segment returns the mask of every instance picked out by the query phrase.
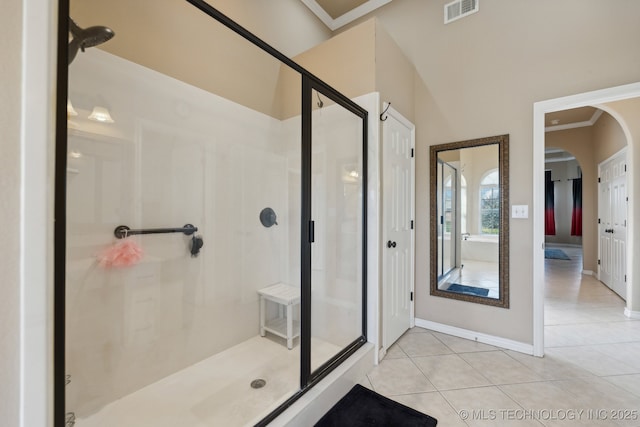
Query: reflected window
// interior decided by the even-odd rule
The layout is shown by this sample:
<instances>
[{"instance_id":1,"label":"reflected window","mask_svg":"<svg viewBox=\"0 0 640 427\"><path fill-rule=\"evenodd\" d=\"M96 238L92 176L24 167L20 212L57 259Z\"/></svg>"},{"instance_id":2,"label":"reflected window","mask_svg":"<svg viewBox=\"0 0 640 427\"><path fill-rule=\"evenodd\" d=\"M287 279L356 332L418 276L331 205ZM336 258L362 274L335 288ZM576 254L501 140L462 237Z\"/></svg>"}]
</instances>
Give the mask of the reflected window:
<instances>
[{"instance_id":1,"label":"reflected window","mask_svg":"<svg viewBox=\"0 0 640 427\"><path fill-rule=\"evenodd\" d=\"M467 233L467 183L465 177L462 175L460 175L460 195L461 201L460 200L461 207L460 212L461 218L461 233Z\"/></svg>"},{"instance_id":2,"label":"reflected window","mask_svg":"<svg viewBox=\"0 0 640 427\"><path fill-rule=\"evenodd\" d=\"M480 228L482 234L493 234L497 235L499 232L500 208L499 187L499 174L497 168L487 173L481 181L480 186L480 217L481 221Z\"/></svg>"},{"instance_id":3,"label":"reflected window","mask_svg":"<svg viewBox=\"0 0 640 427\"><path fill-rule=\"evenodd\" d=\"M443 200L444 208L444 231L445 235L450 235L453 230L453 221L455 220L454 215L453 206L454 202L453 197L455 189L453 183L453 179L450 175L445 181L444 190L444 196Z\"/></svg>"}]
</instances>

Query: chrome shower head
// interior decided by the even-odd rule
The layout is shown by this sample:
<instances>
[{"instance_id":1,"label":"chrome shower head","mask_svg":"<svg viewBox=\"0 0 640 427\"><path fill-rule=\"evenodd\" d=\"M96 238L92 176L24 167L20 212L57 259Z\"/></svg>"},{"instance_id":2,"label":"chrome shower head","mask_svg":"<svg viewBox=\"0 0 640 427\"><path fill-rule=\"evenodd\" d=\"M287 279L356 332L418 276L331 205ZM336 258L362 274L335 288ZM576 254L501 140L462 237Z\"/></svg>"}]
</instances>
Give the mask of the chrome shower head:
<instances>
[{"instance_id":1,"label":"chrome shower head","mask_svg":"<svg viewBox=\"0 0 640 427\"><path fill-rule=\"evenodd\" d=\"M85 48L93 47L103 43L111 39L115 34L110 28L103 26L94 26L84 29L80 28L69 16L69 28L73 38L69 44L68 49L68 64L71 64L80 48L84 53Z\"/></svg>"}]
</instances>

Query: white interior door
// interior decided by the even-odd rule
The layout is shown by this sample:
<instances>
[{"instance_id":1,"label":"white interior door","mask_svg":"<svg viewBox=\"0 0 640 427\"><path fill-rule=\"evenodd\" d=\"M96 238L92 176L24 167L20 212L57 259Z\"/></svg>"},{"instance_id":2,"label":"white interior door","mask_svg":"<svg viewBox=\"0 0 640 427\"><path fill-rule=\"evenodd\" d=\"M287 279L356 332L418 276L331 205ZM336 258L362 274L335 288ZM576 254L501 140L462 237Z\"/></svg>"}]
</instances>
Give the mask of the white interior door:
<instances>
[{"instance_id":1,"label":"white interior door","mask_svg":"<svg viewBox=\"0 0 640 427\"><path fill-rule=\"evenodd\" d=\"M610 286L611 280L611 235L609 231L611 227L611 172L609 163L605 163L599 166L599 184L598 201L599 223L599 250L598 277L600 281Z\"/></svg>"},{"instance_id":2,"label":"white interior door","mask_svg":"<svg viewBox=\"0 0 640 427\"><path fill-rule=\"evenodd\" d=\"M626 267L627 213L626 152L623 151L599 165L599 173L600 179L598 205L600 223L599 228L599 279L626 300Z\"/></svg>"},{"instance_id":3,"label":"white interior door","mask_svg":"<svg viewBox=\"0 0 640 427\"><path fill-rule=\"evenodd\" d=\"M414 165L414 125L390 107L385 114L387 118L383 123L383 137L382 141L383 151L383 193L382 198L383 210L383 301L383 347L387 349L408 329L413 326L414 252L414 182L415 178Z\"/></svg>"}]
</instances>

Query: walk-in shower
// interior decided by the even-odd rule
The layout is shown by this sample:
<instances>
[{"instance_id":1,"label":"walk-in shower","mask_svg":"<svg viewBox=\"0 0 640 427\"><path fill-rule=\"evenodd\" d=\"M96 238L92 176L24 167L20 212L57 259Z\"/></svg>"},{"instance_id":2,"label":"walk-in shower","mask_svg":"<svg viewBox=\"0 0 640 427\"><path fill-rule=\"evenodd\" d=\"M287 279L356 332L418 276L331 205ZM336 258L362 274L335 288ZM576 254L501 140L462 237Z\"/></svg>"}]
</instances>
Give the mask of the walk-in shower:
<instances>
[{"instance_id":1,"label":"walk-in shower","mask_svg":"<svg viewBox=\"0 0 640 427\"><path fill-rule=\"evenodd\" d=\"M56 427L63 427L65 413L78 426L152 425L157 426L265 425L366 342L366 253L366 111L201 1L176 2L72 0L69 14L80 23L109 25L79 30L70 22L73 38L68 47L68 97L76 114L65 118L67 134L57 142L66 146L66 154L56 165L65 169L66 180L56 188L66 196L66 232L56 246L64 248L64 293L58 293L56 319L63 319L64 330L56 334L56 346L64 346L64 360L57 359L56 402L64 402L64 412L56 411ZM110 38L114 31L117 37L79 56L74 53ZM110 121L95 120L96 107L109 115ZM269 325L261 335L261 315ZM69 383L59 383L62 371Z\"/></svg>"}]
</instances>

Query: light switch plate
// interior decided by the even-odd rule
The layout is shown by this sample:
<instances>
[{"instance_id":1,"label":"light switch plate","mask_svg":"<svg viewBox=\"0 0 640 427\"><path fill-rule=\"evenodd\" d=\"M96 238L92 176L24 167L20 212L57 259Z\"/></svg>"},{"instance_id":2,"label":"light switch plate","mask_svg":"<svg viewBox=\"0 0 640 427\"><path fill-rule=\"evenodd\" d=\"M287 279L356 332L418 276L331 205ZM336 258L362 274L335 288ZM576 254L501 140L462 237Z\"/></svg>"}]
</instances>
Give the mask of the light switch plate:
<instances>
[{"instance_id":1,"label":"light switch plate","mask_svg":"<svg viewBox=\"0 0 640 427\"><path fill-rule=\"evenodd\" d=\"M512 218L523 219L529 218L528 217L528 205L512 205Z\"/></svg>"}]
</instances>

